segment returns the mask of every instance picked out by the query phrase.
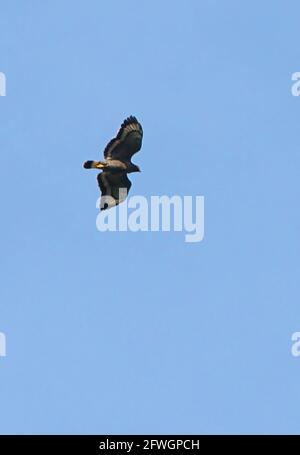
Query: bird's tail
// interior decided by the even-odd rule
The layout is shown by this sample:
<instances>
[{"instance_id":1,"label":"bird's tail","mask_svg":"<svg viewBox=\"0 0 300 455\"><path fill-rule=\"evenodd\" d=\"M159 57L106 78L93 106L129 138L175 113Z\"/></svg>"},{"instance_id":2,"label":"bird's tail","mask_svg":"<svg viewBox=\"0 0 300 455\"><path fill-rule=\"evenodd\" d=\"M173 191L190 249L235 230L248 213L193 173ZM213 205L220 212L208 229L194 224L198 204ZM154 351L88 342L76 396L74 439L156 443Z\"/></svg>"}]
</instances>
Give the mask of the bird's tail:
<instances>
[{"instance_id":1,"label":"bird's tail","mask_svg":"<svg viewBox=\"0 0 300 455\"><path fill-rule=\"evenodd\" d=\"M101 161L97 161L89 160L84 163L83 166L86 169L91 169L93 168L98 169L102 169L108 165L106 163Z\"/></svg>"}]
</instances>

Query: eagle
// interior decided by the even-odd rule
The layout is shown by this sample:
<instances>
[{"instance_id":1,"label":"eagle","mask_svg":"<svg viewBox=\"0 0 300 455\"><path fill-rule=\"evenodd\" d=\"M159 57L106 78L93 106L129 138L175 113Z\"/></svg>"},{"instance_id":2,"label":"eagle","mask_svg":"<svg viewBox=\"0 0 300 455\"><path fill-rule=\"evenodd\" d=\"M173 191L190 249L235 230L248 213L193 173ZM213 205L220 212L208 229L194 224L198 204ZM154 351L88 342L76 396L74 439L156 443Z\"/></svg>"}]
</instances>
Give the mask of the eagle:
<instances>
[{"instance_id":1,"label":"eagle","mask_svg":"<svg viewBox=\"0 0 300 455\"><path fill-rule=\"evenodd\" d=\"M139 167L131 162L132 156L140 150L142 145L143 131L142 127L135 116L130 116L123 121L115 137L109 141L104 150L104 161L96 161L90 160L85 162L82 166L86 169L100 169L103 171L96 176L101 193L100 209L104 210L117 205L125 200L132 185L127 174L134 172L141 172Z\"/></svg>"}]
</instances>

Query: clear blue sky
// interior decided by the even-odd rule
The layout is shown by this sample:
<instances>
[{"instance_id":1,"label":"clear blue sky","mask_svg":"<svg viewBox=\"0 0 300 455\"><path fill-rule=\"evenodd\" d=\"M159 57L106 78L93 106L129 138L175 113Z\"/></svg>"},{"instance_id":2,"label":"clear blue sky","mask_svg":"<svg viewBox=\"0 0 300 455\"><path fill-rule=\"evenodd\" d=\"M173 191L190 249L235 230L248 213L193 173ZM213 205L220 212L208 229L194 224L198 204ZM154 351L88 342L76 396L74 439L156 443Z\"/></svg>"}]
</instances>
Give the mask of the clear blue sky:
<instances>
[{"instance_id":1,"label":"clear blue sky","mask_svg":"<svg viewBox=\"0 0 300 455\"><path fill-rule=\"evenodd\" d=\"M299 125L300 99L291 95L291 74L300 70L299 29L300 6L298 1L111 1L0 1L0 68L7 76L7 96L0 98L1 198L1 246L0 331L7 335L7 358L0 358L0 433L178 433L299 433L299 401L300 359L291 356L291 334L300 330L299 269L300 224L299 205ZM205 195L205 239L202 243L186 244L182 233L100 233L95 228L97 189L94 172L82 170L82 161L98 157L124 117L134 113L144 125L143 149L135 160L144 172L132 176L132 195Z\"/></svg>"}]
</instances>

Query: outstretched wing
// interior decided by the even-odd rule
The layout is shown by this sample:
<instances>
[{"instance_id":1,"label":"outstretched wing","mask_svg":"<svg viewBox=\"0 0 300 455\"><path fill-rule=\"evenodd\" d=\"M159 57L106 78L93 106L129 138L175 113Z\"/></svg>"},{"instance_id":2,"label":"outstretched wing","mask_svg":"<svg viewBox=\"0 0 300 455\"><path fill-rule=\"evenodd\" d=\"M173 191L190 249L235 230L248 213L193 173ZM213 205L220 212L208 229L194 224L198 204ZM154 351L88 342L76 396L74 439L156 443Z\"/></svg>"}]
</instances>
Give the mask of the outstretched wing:
<instances>
[{"instance_id":1,"label":"outstretched wing","mask_svg":"<svg viewBox=\"0 0 300 455\"><path fill-rule=\"evenodd\" d=\"M126 173L122 172L117 173L103 172L97 175L98 184L100 188L101 192L101 200L100 205L101 211L119 204L125 200L128 194L132 184L128 178Z\"/></svg>"},{"instance_id":2,"label":"outstretched wing","mask_svg":"<svg viewBox=\"0 0 300 455\"><path fill-rule=\"evenodd\" d=\"M142 126L134 116L130 116L123 122L115 138L112 139L107 145L104 151L104 157L107 159L118 159L124 161L129 161L134 154L140 150L142 143L143 133Z\"/></svg>"}]
</instances>

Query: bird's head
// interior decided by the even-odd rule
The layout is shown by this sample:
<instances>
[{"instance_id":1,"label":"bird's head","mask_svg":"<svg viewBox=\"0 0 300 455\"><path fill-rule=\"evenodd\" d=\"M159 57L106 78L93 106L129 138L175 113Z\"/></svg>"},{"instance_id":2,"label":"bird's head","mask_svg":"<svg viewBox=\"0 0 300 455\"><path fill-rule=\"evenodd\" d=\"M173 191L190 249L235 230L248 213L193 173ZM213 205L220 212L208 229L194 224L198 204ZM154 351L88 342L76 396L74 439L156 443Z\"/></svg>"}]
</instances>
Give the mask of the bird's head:
<instances>
[{"instance_id":1,"label":"bird's head","mask_svg":"<svg viewBox=\"0 0 300 455\"><path fill-rule=\"evenodd\" d=\"M140 168L138 167L140 166L134 165L134 172L141 172Z\"/></svg>"}]
</instances>

